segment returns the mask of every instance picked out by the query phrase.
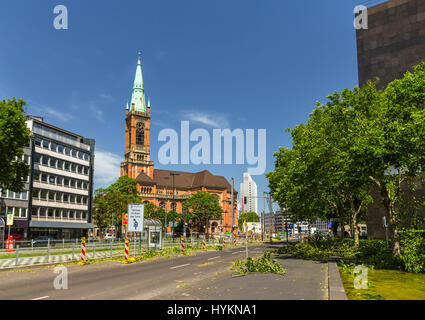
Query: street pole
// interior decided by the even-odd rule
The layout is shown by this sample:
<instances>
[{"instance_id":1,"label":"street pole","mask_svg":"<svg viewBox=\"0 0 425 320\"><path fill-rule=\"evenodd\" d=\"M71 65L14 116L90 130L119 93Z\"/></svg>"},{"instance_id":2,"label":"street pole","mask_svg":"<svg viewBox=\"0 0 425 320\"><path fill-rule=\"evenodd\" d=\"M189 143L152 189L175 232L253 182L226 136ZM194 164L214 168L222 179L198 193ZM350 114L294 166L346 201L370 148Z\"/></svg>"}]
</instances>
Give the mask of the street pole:
<instances>
[{"instance_id":1,"label":"street pole","mask_svg":"<svg viewBox=\"0 0 425 320\"><path fill-rule=\"evenodd\" d=\"M175 179L174 177L180 174L172 172L169 174L172 176L173 194L173 205L175 202ZM177 204L175 210L173 210L173 217L172 232L172 236L174 236L175 220L175 211L177 207Z\"/></svg>"},{"instance_id":2,"label":"street pole","mask_svg":"<svg viewBox=\"0 0 425 320\"><path fill-rule=\"evenodd\" d=\"M231 181L232 181L231 198L231 231L232 237L233 239L234 227L234 179L232 176Z\"/></svg>"}]
</instances>

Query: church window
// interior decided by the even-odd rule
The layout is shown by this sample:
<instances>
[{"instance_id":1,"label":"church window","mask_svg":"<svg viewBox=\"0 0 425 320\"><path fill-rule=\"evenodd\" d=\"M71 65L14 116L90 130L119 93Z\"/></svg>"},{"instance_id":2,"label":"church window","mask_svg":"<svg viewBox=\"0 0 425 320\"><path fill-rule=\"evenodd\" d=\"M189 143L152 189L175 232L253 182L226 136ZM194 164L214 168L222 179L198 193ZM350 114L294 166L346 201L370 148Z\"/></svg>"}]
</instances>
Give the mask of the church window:
<instances>
[{"instance_id":1,"label":"church window","mask_svg":"<svg viewBox=\"0 0 425 320\"><path fill-rule=\"evenodd\" d=\"M144 145L144 126L142 122L138 122L136 126L136 144L139 145Z\"/></svg>"}]
</instances>

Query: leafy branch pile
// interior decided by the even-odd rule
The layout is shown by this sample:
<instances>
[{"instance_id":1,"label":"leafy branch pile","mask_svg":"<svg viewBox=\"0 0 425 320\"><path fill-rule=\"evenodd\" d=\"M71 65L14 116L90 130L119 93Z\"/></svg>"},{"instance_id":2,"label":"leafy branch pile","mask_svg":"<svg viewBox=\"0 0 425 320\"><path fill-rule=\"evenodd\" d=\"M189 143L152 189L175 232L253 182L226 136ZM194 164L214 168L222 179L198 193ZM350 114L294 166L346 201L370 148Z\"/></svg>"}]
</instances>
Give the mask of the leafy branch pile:
<instances>
[{"instance_id":1,"label":"leafy branch pile","mask_svg":"<svg viewBox=\"0 0 425 320\"><path fill-rule=\"evenodd\" d=\"M274 273L283 275L287 272L282 266L282 265L278 263L276 259L271 259L271 252L265 252L262 257L256 258L249 257L245 260L239 260L235 261L235 262L231 268L231 270L236 270L239 274L244 275L250 272L270 273Z\"/></svg>"}]
</instances>

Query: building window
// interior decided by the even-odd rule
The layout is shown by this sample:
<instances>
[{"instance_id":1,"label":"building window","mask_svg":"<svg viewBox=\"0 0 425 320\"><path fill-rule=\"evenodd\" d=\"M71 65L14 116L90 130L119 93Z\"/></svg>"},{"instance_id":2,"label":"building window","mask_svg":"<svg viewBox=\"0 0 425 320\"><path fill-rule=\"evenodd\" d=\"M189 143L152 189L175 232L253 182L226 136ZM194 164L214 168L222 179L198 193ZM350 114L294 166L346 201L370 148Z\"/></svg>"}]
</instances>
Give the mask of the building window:
<instances>
[{"instance_id":1,"label":"building window","mask_svg":"<svg viewBox=\"0 0 425 320\"><path fill-rule=\"evenodd\" d=\"M86 190L88 189L88 184L87 183L83 183L83 189Z\"/></svg>"},{"instance_id":2,"label":"building window","mask_svg":"<svg viewBox=\"0 0 425 320\"><path fill-rule=\"evenodd\" d=\"M47 199L47 191L45 190L41 190L40 194L39 192L40 199L45 200Z\"/></svg>"},{"instance_id":3,"label":"building window","mask_svg":"<svg viewBox=\"0 0 425 320\"><path fill-rule=\"evenodd\" d=\"M165 202L160 202L159 206L163 209L165 210L166 209L166 205Z\"/></svg>"},{"instance_id":4,"label":"building window","mask_svg":"<svg viewBox=\"0 0 425 320\"><path fill-rule=\"evenodd\" d=\"M39 164L41 159L40 155L34 155L34 163Z\"/></svg>"},{"instance_id":5,"label":"building window","mask_svg":"<svg viewBox=\"0 0 425 320\"><path fill-rule=\"evenodd\" d=\"M177 206L175 202L174 201L171 205L171 211L176 211L176 208Z\"/></svg>"},{"instance_id":6,"label":"building window","mask_svg":"<svg viewBox=\"0 0 425 320\"><path fill-rule=\"evenodd\" d=\"M60 218L61 217L61 213L60 210L56 209L55 212L55 218Z\"/></svg>"},{"instance_id":7,"label":"building window","mask_svg":"<svg viewBox=\"0 0 425 320\"><path fill-rule=\"evenodd\" d=\"M58 160L57 163L57 168L59 169L63 169L63 161L62 160Z\"/></svg>"},{"instance_id":8,"label":"building window","mask_svg":"<svg viewBox=\"0 0 425 320\"><path fill-rule=\"evenodd\" d=\"M89 161L89 155L86 153L84 153L84 160Z\"/></svg>"},{"instance_id":9,"label":"building window","mask_svg":"<svg viewBox=\"0 0 425 320\"><path fill-rule=\"evenodd\" d=\"M76 165L75 164L71 164L71 170L72 172L76 172Z\"/></svg>"},{"instance_id":10,"label":"building window","mask_svg":"<svg viewBox=\"0 0 425 320\"><path fill-rule=\"evenodd\" d=\"M27 194L28 192L27 191L23 191L22 194L22 200L27 200Z\"/></svg>"},{"instance_id":11,"label":"building window","mask_svg":"<svg viewBox=\"0 0 425 320\"><path fill-rule=\"evenodd\" d=\"M39 211L39 216L42 217L46 217L46 209L44 208L40 208Z\"/></svg>"},{"instance_id":12,"label":"building window","mask_svg":"<svg viewBox=\"0 0 425 320\"><path fill-rule=\"evenodd\" d=\"M49 176L49 183L51 184L55 184L55 176L51 176L53 175Z\"/></svg>"},{"instance_id":13,"label":"building window","mask_svg":"<svg viewBox=\"0 0 425 320\"><path fill-rule=\"evenodd\" d=\"M57 177L57 182L56 180L57 185L62 185L62 177Z\"/></svg>"},{"instance_id":14,"label":"building window","mask_svg":"<svg viewBox=\"0 0 425 320\"><path fill-rule=\"evenodd\" d=\"M48 157L47 156L43 156L42 159L42 164L47 166L48 164Z\"/></svg>"},{"instance_id":15,"label":"building window","mask_svg":"<svg viewBox=\"0 0 425 320\"><path fill-rule=\"evenodd\" d=\"M56 165L56 159L50 159L50 167L54 167L55 169Z\"/></svg>"},{"instance_id":16,"label":"building window","mask_svg":"<svg viewBox=\"0 0 425 320\"><path fill-rule=\"evenodd\" d=\"M88 175L88 168L86 167L84 167L84 174L87 175Z\"/></svg>"},{"instance_id":17,"label":"building window","mask_svg":"<svg viewBox=\"0 0 425 320\"><path fill-rule=\"evenodd\" d=\"M79 151L78 152L78 158L83 159L83 152Z\"/></svg>"},{"instance_id":18,"label":"building window","mask_svg":"<svg viewBox=\"0 0 425 320\"><path fill-rule=\"evenodd\" d=\"M76 197L75 199L75 195L70 195L70 201L71 203L75 203Z\"/></svg>"},{"instance_id":19,"label":"building window","mask_svg":"<svg viewBox=\"0 0 425 320\"><path fill-rule=\"evenodd\" d=\"M73 149L72 148L71 153L73 157L77 157L77 151Z\"/></svg>"},{"instance_id":20,"label":"building window","mask_svg":"<svg viewBox=\"0 0 425 320\"><path fill-rule=\"evenodd\" d=\"M50 201L54 201L55 199L55 193L50 191L49 194L49 196L48 197Z\"/></svg>"},{"instance_id":21,"label":"building window","mask_svg":"<svg viewBox=\"0 0 425 320\"><path fill-rule=\"evenodd\" d=\"M83 211L82 214L82 219L84 219L84 221L87 217L87 212Z\"/></svg>"},{"instance_id":22,"label":"building window","mask_svg":"<svg viewBox=\"0 0 425 320\"><path fill-rule=\"evenodd\" d=\"M68 171L70 170L70 163L69 162L65 162L64 169Z\"/></svg>"},{"instance_id":23,"label":"building window","mask_svg":"<svg viewBox=\"0 0 425 320\"><path fill-rule=\"evenodd\" d=\"M43 182L47 182L47 174L41 174L41 181Z\"/></svg>"},{"instance_id":24,"label":"building window","mask_svg":"<svg viewBox=\"0 0 425 320\"><path fill-rule=\"evenodd\" d=\"M69 211L67 210L63 210L62 215L63 219L68 219L69 215Z\"/></svg>"},{"instance_id":25,"label":"building window","mask_svg":"<svg viewBox=\"0 0 425 320\"><path fill-rule=\"evenodd\" d=\"M41 146L42 140L39 138L35 138L34 141L35 145L37 146Z\"/></svg>"},{"instance_id":26,"label":"building window","mask_svg":"<svg viewBox=\"0 0 425 320\"><path fill-rule=\"evenodd\" d=\"M48 211L48 217L53 217L54 213L53 211L55 210L49 208Z\"/></svg>"},{"instance_id":27,"label":"building window","mask_svg":"<svg viewBox=\"0 0 425 320\"><path fill-rule=\"evenodd\" d=\"M53 143L53 141L50 145L50 150L51 150L56 152L57 148L57 147L56 143Z\"/></svg>"},{"instance_id":28,"label":"building window","mask_svg":"<svg viewBox=\"0 0 425 320\"><path fill-rule=\"evenodd\" d=\"M40 198L39 197L39 190L37 189L33 189L32 193L32 197L36 199Z\"/></svg>"},{"instance_id":29,"label":"building window","mask_svg":"<svg viewBox=\"0 0 425 320\"><path fill-rule=\"evenodd\" d=\"M45 140L42 141L42 146L45 148L49 148L49 141Z\"/></svg>"},{"instance_id":30,"label":"building window","mask_svg":"<svg viewBox=\"0 0 425 320\"><path fill-rule=\"evenodd\" d=\"M64 149L64 148L62 145L58 145L58 150L56 150L60 153L63 153Z\"/></svg>"},{"instance_id":31,"label":"building window","mask_svg":"<svg viewBox=\"0 0 425 320\"><path fill-rule=\"evenodd\" d=\"M74 211L72 210L70 211L69 212L69 217L70 219L74 219Z\"/></svg>"},{"instance_id":32,"label":"building window","mask_svg":"<svg viewBox=\"0 0 425 320\"><path fill-rule=\"evenodd\" d=\"M72 179L70 182L70 186L73 188L75 188L75 180Z\"/></svg>"},{"instance_id":33,"label":"building window","mask_svg":"<svg viewBox=\"0 0 425 320\"><path fill-rule=\"evenodd\" d=\"M34 181L38 182L40 179L40 173L36 171L34 171L33 177Z\"/></svg>"},{"instance_id":34,"label":"building window","mask_svg":"<svg viewBox=\"0 0 425 320\"><path fill-rule=\"evenodd\" d=\"M64 178L63 182L64 186L68 186L67 187L69 186L69 180L70 179Z\"/></svg>"},{"instance_id":35,"label":"building window","mask_svg":"<svg viewBox=\"0 0 425 320\"><path fill-rule=\"evenodd\" d=\"M83 170L81 166L78 166L77 171L80 175L81 174L83 173Z\"/></svg>"},{"instance_id":36,"label":"building window","mask_svg":"<svg viewBox=\"0 0 425 320\"><path fill-rule=\"evenodd\" d=\"M33 216L37 216L38 214L38 208L34 207L32 207L31 212L32 217Z\"/></svg>"},{"instance_id":37,"label":"building window","mask_svg":"<svg viewBox=\"0 0 425 320\"><path fill-rule=\"evenodd\" d=\"M63 202L69 202L69 195L67 194L63 194Z\"/></svg>"},{"instance_id":38,"label":"building window","mask_svg":"<svg viewBox=\"0 0 425 320\"><path fill-rule=\"evenodd\" d=\"M69 156L71 152L70 148L66 147L65 148L65 154Z\"/></svg>"}]
</instances>

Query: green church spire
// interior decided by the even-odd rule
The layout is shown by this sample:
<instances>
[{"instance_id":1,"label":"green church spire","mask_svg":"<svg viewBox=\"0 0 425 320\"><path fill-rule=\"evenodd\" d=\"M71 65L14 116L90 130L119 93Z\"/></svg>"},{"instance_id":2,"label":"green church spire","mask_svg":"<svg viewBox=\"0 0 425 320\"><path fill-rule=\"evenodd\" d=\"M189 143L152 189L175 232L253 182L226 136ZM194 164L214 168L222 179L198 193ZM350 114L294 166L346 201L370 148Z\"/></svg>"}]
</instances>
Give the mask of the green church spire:
<instances>
[{"instance_id":1,"label":"green church spire","mask_svg":"<svg viewBox=\"0 0 425 320\"><path fill-rule=\"evenodd\" d=\"M141 54L139 51L138 56L138 65L137 63L135 78L132 93L131 105L135 104L134 105L135 111L146 112L146 106L144 92L144 91L141 62Z\"/></svg>"}]
</instances>

